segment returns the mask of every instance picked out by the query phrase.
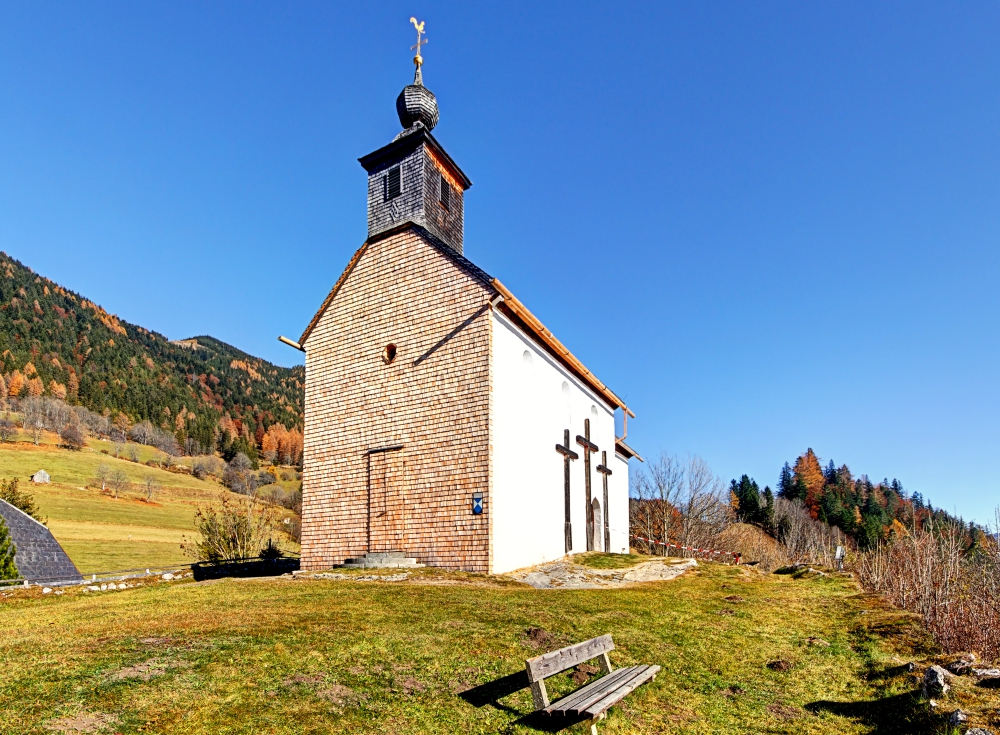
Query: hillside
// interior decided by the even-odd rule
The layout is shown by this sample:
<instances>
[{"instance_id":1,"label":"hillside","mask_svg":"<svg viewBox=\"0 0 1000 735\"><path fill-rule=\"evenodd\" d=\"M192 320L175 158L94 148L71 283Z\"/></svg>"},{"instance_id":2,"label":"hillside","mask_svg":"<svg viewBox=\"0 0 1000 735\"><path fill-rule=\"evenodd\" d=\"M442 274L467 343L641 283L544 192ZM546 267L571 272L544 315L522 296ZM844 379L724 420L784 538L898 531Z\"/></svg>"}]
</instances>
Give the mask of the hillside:
<instances>
[{"instance_id":1,"label":"hillside","mask_svg":"<svg viewBox=\"0 0 1000 735\"><path fill-rule=\"evenodd\" d=\"M994 689L976 686L972 677L957 677L934 709L919 693L919 680L933 647L913 616L886 608L844 575L771 575L705 562L698 570L671 581L609 590L538 590L495 577L418 569L403 581L370 581L370 569L342 575L348 579L299 579L224 580L217 583L153 582L122 591L93 593L70 589L60 596L35 591L0 593L0 655L8 664L0 690L1 732L44 734L77 725L108 723L108 732L207 733L524 733L553 732L563 724L532 715L524 659L566 644L611 632L617 647L609 656L615 668L645 663L663 666L655 681L637 689L596 726L601 735L687 733L799 733L840 735L946 733L948 713L960 707L969 714L969 725L994 727L999 699ZM578 687L595 666L546 680L552 699ZM587 721L560 732L589 732Z\"/></svg>"},{"instance_id":2,"label":"hillside","mask_svg":"<svg viewBox=\"0 0 1000 735\"><path fill-rule=\"evenodd\" d=\"M247 354L214 338L203 336L172 342L162 335L119 319L88 299L37 274L0 251L0 373L4 380L5 396L52 395L109 416L123 413L132 421L147 420L180 436L192 436L208 447L219 420L227 415L252 437L276 422L290 428L302 426L304 368L283 368Z\"/></svg>"}]
</instances>

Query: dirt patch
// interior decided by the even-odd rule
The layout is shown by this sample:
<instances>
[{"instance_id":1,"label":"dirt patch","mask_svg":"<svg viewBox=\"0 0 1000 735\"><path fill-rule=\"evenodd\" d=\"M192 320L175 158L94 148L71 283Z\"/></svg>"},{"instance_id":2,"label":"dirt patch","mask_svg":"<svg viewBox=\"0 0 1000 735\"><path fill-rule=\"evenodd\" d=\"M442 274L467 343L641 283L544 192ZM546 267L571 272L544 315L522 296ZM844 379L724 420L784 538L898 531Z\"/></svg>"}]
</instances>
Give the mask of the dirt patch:
<instances>
[{"instance_id":1,"label":"dirt patch","mask_svg":"<svg viewBox=\"0 0 1000 735\"><path fill-rule=\"evenodd\" d=\"M811 637L806 640L809 645L813 646L822 647L829 647L831 644L827 641L823 639Z\"/></svg>"},{"instance_id":2,"label":"dirt patch","mask_svg":"<svg viewBox=\"0 0 1000 735\"><path fill-rule=\"evenodd\" d=\"M718 609L715 614L725 616L730 616L735 614L735 611L730 609Z\"/></svg>"},{"instance_id":3,"label":"dirt patch","mask_svg":"<svg viewBox=\"0 0 1000 735\"><path fill-rule=\"evenodd\" d=\"M581 685L587 682L591 676L599 672L599 668L593 665L584 663L576 666L573 673L570 678L576 685Z\"/></svg>"},{"instance_id":4,"label":"dirt patch","mask_svg":"<svg viewBox=\"0 0 1000 735\"><path fill-rule=\"evenodd\" d=\"M539 627L531 627L526 630L524 642L528 647L535 649L552 648L556 647L556 636L553 634Z\"/></svg>"},{"instance_id":5,"label":"dirt patch","mask_svg":"<svg viewBox=\"0 0 1000 735\"><path fill-rule=\"evenodd\" d=\"M179 642L177 639L166 637L147 637L139 640L143 645L152 646L169 646Z\"/></svg>"},{"instance_id":6,"label":"dirt patch","mask_svg":"<svg viewBox=\"0 0 1000 735\"><path fill-rule=\"evenodd\" d=\"M787 672L793 668L793 664L787 660L776 660L768 663L766 668L779 672Z\"/></svg>"},{"instance_id":7,"label":"dirt patch","mask_svg":"<svg viewBox=\"0 0 1000 735\"><path fill-rule=\"evenodd\" d=\"M783 720L790 720L799 716L802 712L798 708L786 705L779 702L770 704L766 707L767 711L779 718Z\"/></svg>"},{"instance_id":8,"label":"dirt patch","mask_svg":"<svg viewBox=\"0 0 1000 735\"><path fill-rule=\"evenodd\" d=\"M117 723L117 717L102 713L89 713L55 719L46 724L45 728L53 732L66 733L96 733Z\"/></svg>"},{"instance_id":9,"label":"dirt patch","mask_svg":"<svg viewBox=\"0 0 1000 735\"><path fill-rule=\"evenodd\" d=\"M744 689L738 685L732 685L721 691L722 695L728 698L741 695L745 693Z\"/></svg>"},{"instance_id":10,"label":"dirt patch","mask_svg":"<svg viewBox=\"0 0 1000 735\"><path fill-rule=\"evenodd\" d=\"M412 677L407 677L402 679L398 683L399 689L405 694L410 695L416 692L425 692L428 686Z\"/></svg>"},{"instance_id":11,"label":"dirt patch","mask_svg":"<svg viewBox=\"0 0 1000 735\"><path fill-rule=\"evenodd\" d=\"M363 697L358 693L348 687L338 684L333 685L317 692L317 696L325 700L338 707L344 707L351 706L359 702Z\"/></svg>"},{"instance_id":12,"label":"dirt patch","mask_svg":"<svg viewBox=\"0 0 1000 735\"><path fill-rule=\"evenodd\" d=\"M149 681L153 678L165 674L168 667L166 663L152 658L151 660L131 666L125 667L114 674L112 678L117 680L134 679L140 679L144 681Z\"/></svg>"},{"instance_id":13,"label":"dirt patch","mask_svg":"<svg viewBox=\"0 0 1000 735\"><path fill-rule=\"evenodd\" d=\"M745 601L743 597L739 595L729 595L724 598L725 601L732 603L741 603Z\"/></svg>"}]
</instances>

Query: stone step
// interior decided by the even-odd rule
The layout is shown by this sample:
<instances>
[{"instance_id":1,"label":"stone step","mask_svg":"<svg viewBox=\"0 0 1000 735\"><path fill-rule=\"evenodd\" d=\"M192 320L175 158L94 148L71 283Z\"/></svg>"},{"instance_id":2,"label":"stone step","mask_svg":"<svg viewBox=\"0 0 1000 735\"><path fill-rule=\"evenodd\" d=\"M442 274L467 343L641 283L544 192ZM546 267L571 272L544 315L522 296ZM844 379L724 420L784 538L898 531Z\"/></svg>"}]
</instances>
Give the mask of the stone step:
<instances>
[{"instance_id":1,"label":"stone step","mask_svg":"<svg viewBox=\"0 0 1000 735\"><path fill-rule=\"evenodd\" d=\"M370 553L360 557L346 559L340 568L415 568L424 567L413 557L405 557L402 552L384 552L380 553Z\"/></svg>"}]
</instances>

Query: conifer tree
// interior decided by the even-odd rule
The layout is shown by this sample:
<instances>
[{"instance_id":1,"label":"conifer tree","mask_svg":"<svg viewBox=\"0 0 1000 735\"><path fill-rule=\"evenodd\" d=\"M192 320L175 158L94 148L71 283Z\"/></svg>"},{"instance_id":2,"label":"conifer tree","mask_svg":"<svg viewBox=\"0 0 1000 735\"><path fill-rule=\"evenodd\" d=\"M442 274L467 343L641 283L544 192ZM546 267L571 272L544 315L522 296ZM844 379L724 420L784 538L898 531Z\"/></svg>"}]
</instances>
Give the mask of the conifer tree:
<instances>
[{"instance_id":1,"label":"conifer tree","mask_svg":"<svg viewBox=\"0 0 1000 735\"><path fill-rule=\"evenodd\" d=\"M3 518L0 516L0 579L8 580L17 579L19 575L15 563L16 548L10 535L9 530Z\"/></svg>"},{"instance_id":2,"label":"conifer tree","mask_svg":"<svg viewBox=\"0 0 1000 735\"><path fill-rule=\"evenodd\" d=\"M794 480L792 470L788 462L785 462L780 473L777 488L779 497L792 499L794 496Z\"/></svg>"}]
</instances>

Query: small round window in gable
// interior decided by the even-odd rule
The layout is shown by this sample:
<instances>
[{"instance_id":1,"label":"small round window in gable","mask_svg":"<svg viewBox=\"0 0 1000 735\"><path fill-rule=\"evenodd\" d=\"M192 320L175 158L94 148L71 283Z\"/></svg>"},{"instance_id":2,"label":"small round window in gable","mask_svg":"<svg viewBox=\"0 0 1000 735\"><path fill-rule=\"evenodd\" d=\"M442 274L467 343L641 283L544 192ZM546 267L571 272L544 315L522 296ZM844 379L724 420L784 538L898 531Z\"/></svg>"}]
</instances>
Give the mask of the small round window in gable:
<instances>
[{"instance_id":1,"label":"small round window in gable","mask_svg":"<svg viewBox=\"0 0 1000 735\"><path fill-rule=\"evenodd\" d=\"M390 343L383 349L381 357L384 363L389 364L395 360L397 353L397 349L396 344Z\"/></svg>"},{"instance_id":2,"label":"small round window in gable","mask_svg":"<svg viewBox=\"0 0 1000 735\"><path fill-rule=\"evenodd\" d=\"M563 381L561 388L562 392L564 395L568 396L570 392L570 387L568 383L569 382Z\"/></svg>"},{"instance_id":3,"label":"small round window in gable","mask_svg":"<svg viewBox=\"0 0 1000 735\"><path fill-rule=\"evenodd\" d=\"M533 361L532 353L528 350L524 350L522 357L523 362L526 366L530 366Z\"/></svg>"},{"instance_id":4,"label":"small round window in gable","mask_svg":"<svg viewBox=\"0 0 1000 735\"><path fill-rule=\"evenodd\" d=\"M591 414L595 417L599 416L598 411L596 405L592 405L590 409Z\"/></svg>"}]
</instances>

